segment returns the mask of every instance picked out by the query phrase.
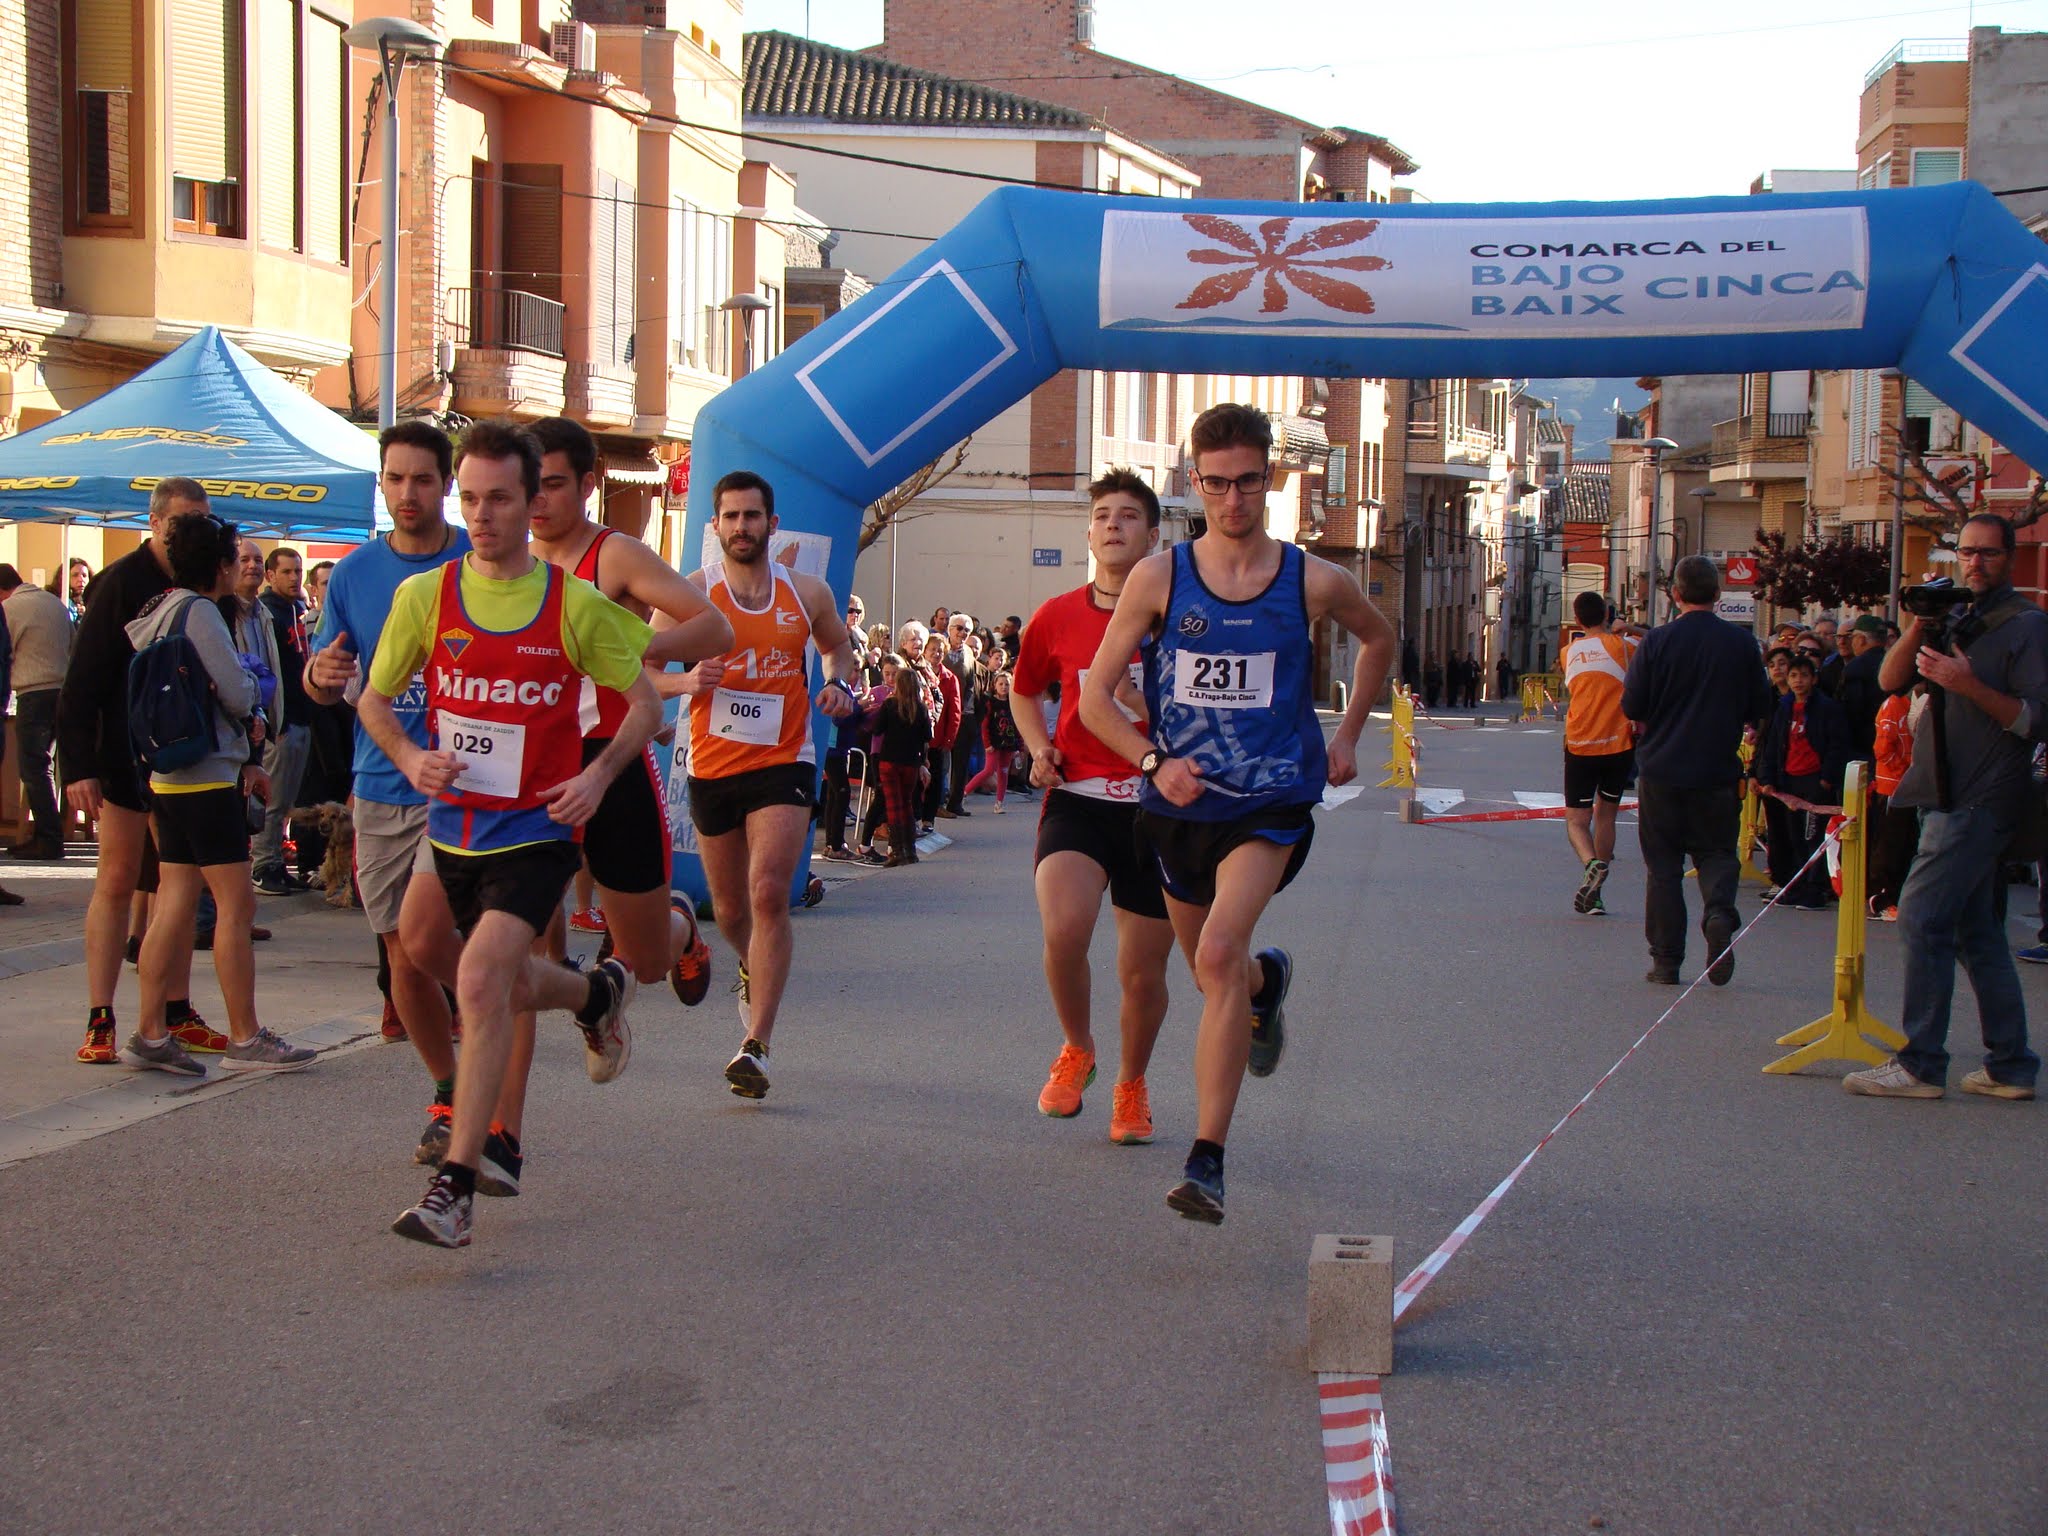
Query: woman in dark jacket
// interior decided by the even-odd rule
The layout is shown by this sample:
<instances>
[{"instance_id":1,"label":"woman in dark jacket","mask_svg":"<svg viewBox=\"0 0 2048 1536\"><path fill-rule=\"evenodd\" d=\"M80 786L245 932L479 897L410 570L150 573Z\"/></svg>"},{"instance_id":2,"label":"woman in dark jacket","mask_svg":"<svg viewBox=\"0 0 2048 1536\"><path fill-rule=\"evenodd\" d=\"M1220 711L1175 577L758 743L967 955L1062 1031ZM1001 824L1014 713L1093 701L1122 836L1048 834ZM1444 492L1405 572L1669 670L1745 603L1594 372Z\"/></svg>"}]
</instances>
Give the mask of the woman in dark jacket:
<instances>
[{"instance_id":1,"label":"woman in dark jacket","mask_svg":"<svg viewBox=\"0 0 2048 1536\"><path fill-rule=\"evenodd\" d=\"M1756 779L1767 795L1789 796L1818 806L1839 803L1851 747L1849 723L1842 707L1817 688L1815 659L1802 652L1791 659L1788 672L1790 692L1781 699L1757 761ZM1807 862L1824 837L1825 817L1785 805L1780 799L1772 830L1774 840L1782 826L1789 845L1783 862L1773 857L1774 869L1788 873L1806 868L1785 891L1782 904L1814 911L1826 907L1829 885L1824 861Z\"/></svg>"}]
</instances>

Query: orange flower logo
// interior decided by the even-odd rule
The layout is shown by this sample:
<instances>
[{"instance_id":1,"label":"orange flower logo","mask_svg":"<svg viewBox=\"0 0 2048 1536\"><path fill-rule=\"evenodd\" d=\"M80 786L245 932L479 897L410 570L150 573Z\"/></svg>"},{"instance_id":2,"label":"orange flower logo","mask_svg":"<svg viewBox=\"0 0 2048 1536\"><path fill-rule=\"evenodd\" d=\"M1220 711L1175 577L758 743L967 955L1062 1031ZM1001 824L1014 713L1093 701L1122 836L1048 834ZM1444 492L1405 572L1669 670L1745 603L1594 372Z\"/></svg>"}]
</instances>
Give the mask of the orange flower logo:
<instances>
[{"instance_id":1,"label":"orange flower logo","mask_svg":"<svg viewBox=\"0 0 2048 1536\"><path fill-rule=\"evenodd\" d=\"M1340 250L1372 237L1380 221L1357 219L1318 223L1305 236L1287 240L1294 218L1274 218L1259 223L1256 236L1237 221L1216 215L1186 214L1183 220L1219 248L1190 249L1186 259L1197 264L1233 268L1199 282L1177 309L1215 308L1247 292L1255 278L1263 277L1261 314L1286 313L1291 301L1288 285L1331 309L1367 316L1376 310L1371 293L1356 284L1328 274L1328 268L1362 272L1388 269L1392 262L1374 255L1312 257L1312 253Z\"/></svg>"}]
</instances>

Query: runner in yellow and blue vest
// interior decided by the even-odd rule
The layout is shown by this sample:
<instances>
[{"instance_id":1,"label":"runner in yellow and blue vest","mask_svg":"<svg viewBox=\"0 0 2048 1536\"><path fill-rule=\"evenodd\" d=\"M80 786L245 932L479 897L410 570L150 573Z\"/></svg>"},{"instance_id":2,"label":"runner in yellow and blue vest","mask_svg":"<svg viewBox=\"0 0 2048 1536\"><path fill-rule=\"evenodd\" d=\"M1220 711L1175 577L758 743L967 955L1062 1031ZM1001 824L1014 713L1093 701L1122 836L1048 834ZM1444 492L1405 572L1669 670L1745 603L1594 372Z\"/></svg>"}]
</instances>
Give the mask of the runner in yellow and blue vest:
<instances>
[{"instance_id":1,"label":"runner in yellow and blue vest","mask_svg":"<svg viewBox=\"0 0 2048 1536\"><path fill-rule=\"evenodd\" d=\"M539 488L540 452L532 437L505 422L481 422L464 431L455 453L456 482L472 549L462 560L410 579L397 590L359 706L359 720L429 806L427 831L438 881L415 878L407 894L399 931L408 951L445 967L450 916L465 938L451 978L463 1010L466 1036L447 1155L426 1196L393 1224L400 1235L447 1247L467 1245L478 1176L494 1162L516 1182L518 1149L491 1145L491 1120L512 1054L515 1011L571 1010L584 1032L588 1074L601 1083L619 1075L631 1053L624 1011L638 983L621 962L607 959L587 977L531 953L580 863L580 833L620 770L642 750L660 722L659 698L641 670L650 628L585 583L535 559L527 546L530 505ZM609 746L584 767L578 698L583 677L626 694L629 706ZM391 707L416 673L424 675L431 746L411 741Z\"/></svg>"}]
</instances>

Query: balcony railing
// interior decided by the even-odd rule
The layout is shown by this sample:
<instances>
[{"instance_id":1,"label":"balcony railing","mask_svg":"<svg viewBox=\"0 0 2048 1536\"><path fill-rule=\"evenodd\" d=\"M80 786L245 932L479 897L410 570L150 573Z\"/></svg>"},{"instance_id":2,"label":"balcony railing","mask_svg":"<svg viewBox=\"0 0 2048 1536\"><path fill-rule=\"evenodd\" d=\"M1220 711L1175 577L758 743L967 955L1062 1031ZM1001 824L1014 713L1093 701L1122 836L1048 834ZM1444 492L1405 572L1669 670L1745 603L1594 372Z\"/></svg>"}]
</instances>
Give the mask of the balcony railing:
<instances>
[{"instance_id":1,"label":"balcony railing","mask_svg":"<svg viewBox=\"0 0 2048 1536\"><path fill-rule=\"evenodd\" d=\"M1767 415L1767 435L1771 438L1804 439L1808 434L1811 422L1810 412L1774 413Z\"/></svg>"},{"instance_id":2,"label":"balcony railing","mask_svg":"<svg viewBox=\"0 0 2048 1536\"><path fill-rule=\"evenodd\" d=\"M1709 458L1711 465L1729 465L1758 456L1756 450L1766 441L1805 440L1811 421L1810 413L1770 413L1765 419L1766 435L1764 439L1751 438L1748 430L1752 418L1741 417L1713 424Z\"/></svg>"},{"instance_id":3,"label":"balcony railing","mask_svg":"<svg viewBox=\"0 0 2048 1536\"><path fill-rule=\"evenodd\" d=\"M1964 62L1970 58L1968 39L1907 39L1898 43L1872 66L1864 78L1863 88L1867 89L1894 66L1943 62Z\"/></svg>"},{"instance_id":4,"label":"balcony railing","mask_svg":"<svg viewBox=\"0 0 2048 1536\"><path fill-rule=\"evenodd\" d=\"M448 291L447 320L451 336L458 346L491 349L523 350L555 358L564 357L563 341L566 307L563 303L521 290L505 288L453 288Z\"/></svg>"}]
</instances>

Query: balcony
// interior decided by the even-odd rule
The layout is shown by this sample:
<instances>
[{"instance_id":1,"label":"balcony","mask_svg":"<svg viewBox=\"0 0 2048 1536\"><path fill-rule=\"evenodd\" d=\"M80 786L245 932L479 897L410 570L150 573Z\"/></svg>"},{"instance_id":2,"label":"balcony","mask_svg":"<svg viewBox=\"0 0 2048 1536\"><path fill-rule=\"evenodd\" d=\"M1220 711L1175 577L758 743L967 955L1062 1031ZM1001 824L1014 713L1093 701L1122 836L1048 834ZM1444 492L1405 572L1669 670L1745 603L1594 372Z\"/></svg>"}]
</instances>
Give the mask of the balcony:
<instances>
[{"instance_id":1,"label":"balcony","mask_svg":"<svg viewBox=\"0 0 2048 1536\"><path fill-rule=\"evenodd\" d=\"M453 370L454 408L468 416L508 415L534 417L561 413L566 403L566 364L562 355L567 306L546 297L515 289L470 287L449 289L445 314L450 337L458 349Z\"/></svg>"},{"instance_id":2,"label":"balcony","mask_svg":"<svg viewBox=\"0 0 2048 1536\"><path fill-rule=\"evenodd\" d=\"M1416 474L1433 474L1473 480L1498 479L1506 473L1504 436L1480 425L1441 422L1431 416L1411 416L1408 425L1408 472Z\"/></svg>"},{"instance_id":3,"label":"balcony","mask_svg":"<svg viewBox=\"0 0 2048 1536\"><path fill-rule=\"evenodd\" d=\"M563 355L565 304L532 293L509 288L455 288L448 290L447 321L451 337L459 347L532 352L559 360Z\"/></svg>"},{"instance_id":4,"label":"balcony","mask_svg":"<svg viewBox=\"0 0 2048 1536\"><path fill-rule=\"evenodd\" d=\"M1710 480L1717 483L1803 479L1808 469L1807 437L1812 418L1803 412L1745 416L1714 424L1709 454Z\"/></svg>"}]
</instances>

